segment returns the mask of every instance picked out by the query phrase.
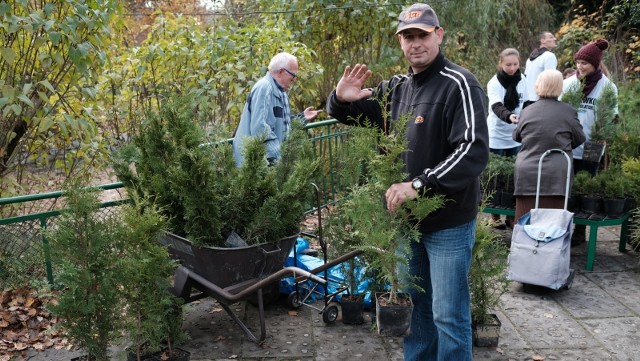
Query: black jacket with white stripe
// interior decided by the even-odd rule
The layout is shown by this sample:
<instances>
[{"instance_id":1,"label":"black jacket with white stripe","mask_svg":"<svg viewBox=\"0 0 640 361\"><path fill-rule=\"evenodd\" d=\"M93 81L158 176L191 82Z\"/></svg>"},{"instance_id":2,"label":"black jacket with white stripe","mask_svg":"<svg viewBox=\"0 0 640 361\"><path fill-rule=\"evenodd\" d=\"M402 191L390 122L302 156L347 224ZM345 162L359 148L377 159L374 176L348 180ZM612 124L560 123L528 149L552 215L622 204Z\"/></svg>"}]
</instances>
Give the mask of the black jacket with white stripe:
<instances>
[{"instance_id":1,"label":"black jacket with white stripe","mask_svg":"<svg viewBox=\"0 0 640 361\"><path fill-rule=\"evenodd\" d=\"M350 125L364 125L364 119L384 129L392 129L394 121L406 113L411 117L407 124L407 134L409 151L404 153L405 172L409 174L407 181L420 176L428 189L427 194L443 194L446 198L445 206L420 222L420 231L431 232L453 227L470 222L477 215L480 196L479 176L487 164L489 151L486 118L486 96L476 77L467 70L449 61L440 53L429 67L418 74L397 75L387 81L381 82L374 90L371 98L351 103L339 103L335 97L335 91L330 95L327 105L327 112L342 123ZM383 113L380 104L386 104L392 127L384 127Z\"/></svg>"}]
</instances>

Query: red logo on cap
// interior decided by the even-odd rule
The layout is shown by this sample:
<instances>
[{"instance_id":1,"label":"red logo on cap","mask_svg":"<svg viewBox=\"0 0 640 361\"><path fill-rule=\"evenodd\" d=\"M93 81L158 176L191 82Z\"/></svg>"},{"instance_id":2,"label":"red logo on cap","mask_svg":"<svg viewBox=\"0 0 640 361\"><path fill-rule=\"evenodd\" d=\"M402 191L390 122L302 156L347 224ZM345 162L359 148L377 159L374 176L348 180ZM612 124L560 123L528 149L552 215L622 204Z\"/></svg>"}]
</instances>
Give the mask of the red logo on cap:
<instances>
[{"instance_id":1,"label":"red logo on cap","mask_svg":"<svg viewBox=\"0 0 640 361\"><path fill-rule=\"evenodd\" d=\"M406 14L405 18L406 20L420 17L422 15L422 11L414 11Z\"/></svg>"}]
</instances>

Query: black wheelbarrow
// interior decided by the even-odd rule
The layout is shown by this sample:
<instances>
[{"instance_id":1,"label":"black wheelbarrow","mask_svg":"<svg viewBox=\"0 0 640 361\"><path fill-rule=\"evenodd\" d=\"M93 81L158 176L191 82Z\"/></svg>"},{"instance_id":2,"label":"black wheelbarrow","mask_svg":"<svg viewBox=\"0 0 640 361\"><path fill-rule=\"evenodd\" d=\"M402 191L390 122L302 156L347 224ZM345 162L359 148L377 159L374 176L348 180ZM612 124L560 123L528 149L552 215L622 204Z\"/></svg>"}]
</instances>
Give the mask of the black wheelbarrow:
<instances>
[{"instance_id":1,"label":"black wheelbarrow","mask_svg":"<svg viewBox=\"0 0 640 361\"><path fill-rule=\"evenodd\" d=\"M226 312L240 327L251 341L262 344L266 337L266 332L264 312L263 289L279 282L281 278L292 276L298 279L309 279L322 284L327 283L324 279L297 267L283 267L284 262L297 238L298 234L274 242L246 247L229 248L199 247L193 246L189 240L170 233L160 237L160 243L166 245L172 258L179 260L181 264L175 272L173 293L187 303L207 297L215 298ZM235 314L229 307L233 303L250 297L256 297L259 314L260 334L257 338L246 325Z\"/></svg>"}]
</instances>

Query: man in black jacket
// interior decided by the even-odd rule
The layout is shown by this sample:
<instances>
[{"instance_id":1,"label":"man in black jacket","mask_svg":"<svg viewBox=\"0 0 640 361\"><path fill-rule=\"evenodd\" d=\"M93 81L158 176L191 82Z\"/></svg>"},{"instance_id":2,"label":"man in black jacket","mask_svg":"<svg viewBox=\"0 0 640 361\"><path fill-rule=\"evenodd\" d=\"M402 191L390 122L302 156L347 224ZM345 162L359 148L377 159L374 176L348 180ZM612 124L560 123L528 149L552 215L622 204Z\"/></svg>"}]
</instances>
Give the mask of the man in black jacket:
<instances>
[{"instance_id":1,"label":"man in black jacket","mask_svg":"<svg viewBox=\"0 0 640 361\"><path fill-rule=\"evenodd\" d=\"M414 4L400 13L397 34L402 49L410 65L409 71L382 82L374 90L362 88L371 73L364 64L356 64L353 68L347 66L335 90L330 96L327 105L327 112L344 124L365 125L358 120L365 120L383 129L393 129L394 122L404 115L409 115L407 135L410 150L403 155L408 180L390 186L386 193L387 208L393 212L405 202L422 195L443 194L446 199L444 207L420 221L421 242L412 242L409 273L419 278L418 284L425 292L410 291L414 304L411 333L404 341L405 360L472 360L472 350L469 289L467 279L475 237L475 227L480 197L479 176L486 166L489 155L485 95L477 79L467 70L447 60L439 49L445 33L433 9L425 4ZM386 104L391 119L383 119L381 104Z\"/></svg>"}]
</instances>

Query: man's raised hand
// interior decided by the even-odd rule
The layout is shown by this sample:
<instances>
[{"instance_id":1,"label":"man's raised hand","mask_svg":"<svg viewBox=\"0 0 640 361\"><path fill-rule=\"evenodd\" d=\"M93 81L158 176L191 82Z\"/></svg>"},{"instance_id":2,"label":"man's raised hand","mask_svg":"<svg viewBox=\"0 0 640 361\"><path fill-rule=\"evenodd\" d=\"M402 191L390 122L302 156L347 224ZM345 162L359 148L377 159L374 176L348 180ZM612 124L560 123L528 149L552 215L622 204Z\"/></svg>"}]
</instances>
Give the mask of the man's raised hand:
<instances>
[{"instance_id":1,"label":"man's raised hand","mask_svg":"<svg viewBox=\"0 0 640 361\"><path fill-rule=\"evenodd\" d=\"M362 89L364 84L371 74L371 70L368 70L366 64L356 64L352 70L350 66L346 66L343 75L336 88L336 97L339 102L352 102L369 97L372 95L371 89Z\"/></svg>"}]
</instances>

